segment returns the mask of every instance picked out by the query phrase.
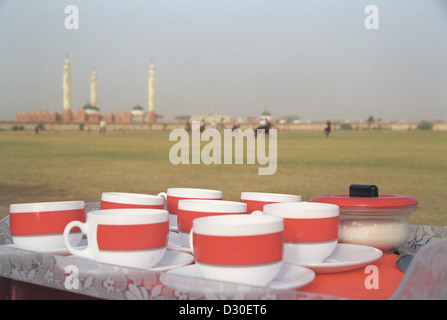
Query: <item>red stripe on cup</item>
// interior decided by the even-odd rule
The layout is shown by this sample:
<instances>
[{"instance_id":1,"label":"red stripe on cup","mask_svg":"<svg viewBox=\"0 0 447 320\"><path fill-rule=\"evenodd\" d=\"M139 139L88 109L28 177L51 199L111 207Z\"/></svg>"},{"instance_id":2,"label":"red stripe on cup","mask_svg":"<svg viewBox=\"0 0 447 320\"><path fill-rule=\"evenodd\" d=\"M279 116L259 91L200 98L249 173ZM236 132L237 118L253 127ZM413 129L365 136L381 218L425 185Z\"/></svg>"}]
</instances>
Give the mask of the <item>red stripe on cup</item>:
<instances>
[{"instance_id":1,"label":"red stripe on cup","mask_svg":"<svg viewBox=\"0 0 447 320\"><path fill-rule=\"evenodd\" d=\"M178 212L178 203L179 201L184 199L193 200L222 200L222 198L199 198L181 197L177 197L168 195L167 198L167 211L170 213L177 214Z\"/></svg>"},{"instance_id":2,"label":"red stripe on cup","mask_svg":"<svg viewBox=\"0 0 447 320\"><path fill-rule=\"evenodd\" d=\"M139 209L164 209L164 205L162 204L158 205L140 204L132 204L118 203L105 201L101 200L101 208L102 210L107 209L128 209L132 208Z\"/></svg>"},{"instance_id":3,"label":"red stripe on cup","mask_svg":"<svg viewBox=\"0 0 447 320\"><path fill-rule=\"evenodd\" d=\"M35 235L48 234L62 234L66 225L72 221L78 221L85 222L85 209L78 209L76 210L49 211L39 212L30 212L10 213L10 231L13 236ZM80 228L73 228L71 232L79 232Z\"/></svg>"},{"instance_id":4,"label":"red stripe on cup","mask_svg":"<svg viewBox=\"0 0 447 320\"><path fill-rule=\"evenodd\" d=\"M264 204L265 205L274 203L278 203L276 202L271 202L255 200L251 200L241 199L241 203L242 202L247 204L247 212L250 213L257 210L262 211L263 211Z\"/></svg>"},{"instance_id":5,"label":"red stripe on cup","mask_svg":"<svg viewBox=\"0 0 447 320\"><path fill-rule=\"evenodd\" d=\"M338 226L339 218L338 216L335 217L306 219L284 218L284 242L319 242L330 241L338 239Z\"/></svg>"},{"instance_id":6,"label":"red stripe on cup","mask_svg":"<svg viewBox=\"0 0 447 320\"><path fill-rule=\"evenodd\" d=\"M269 234L242 236L212 236L193 233L193 246L194 256L197 262L201 263L219 265L251 265L272 263L282 260L283 254L283 232Z\"/></svg>"},{"instance_id":7,"label":"red stripe on cup","mask_svg":"<svg viewBox=\"0 0 447 320\"><path fill-rule=\"evenodd\" d=\"M97 230L97 238L98 248L101 250L127 251L132 250L145 250L165 247L168 241L169 223L168 221L165 222L149 224L127 225L103 225L99 224Z\"/></svg>"},{"instance_id":8,"label":"red stripe on cup","mask_svg":"<svg viewBox=\"0 0 447 320\"><path fill-rule=\"evenodd\" d=\"M245 214L248 212L204 212L192 211L180 209L178 209L178 230L181 232L190 232L191 229L193 225L193 220L197 218L203 217L220 215L233 214Z\"/></svg>"}]
</instances>

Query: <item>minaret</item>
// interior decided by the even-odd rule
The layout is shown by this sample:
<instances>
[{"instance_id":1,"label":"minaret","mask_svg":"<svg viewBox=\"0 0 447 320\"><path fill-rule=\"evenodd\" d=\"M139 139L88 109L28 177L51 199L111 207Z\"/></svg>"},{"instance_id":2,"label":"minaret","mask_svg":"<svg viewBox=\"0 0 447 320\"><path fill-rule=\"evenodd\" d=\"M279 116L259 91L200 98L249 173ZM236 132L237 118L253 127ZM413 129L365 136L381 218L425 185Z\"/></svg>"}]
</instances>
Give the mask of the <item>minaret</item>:
<instances>
[{"instance_id":1,"label":"minaret","mask_svg":"<svg viewBox=\"0 0 447 320\"><path fill-rule=\"evenodd\" d=\"M64 64L63 79L63 108L64 110L62 116L62 121L65 122L69 122L72 120L71 105L71 81L70 68L70 64L68 60L68 57L66 56Z\"/></svg>"},{"instance_id":2,"label":"minaret","mask_svg":"<svg viewBox=\"0 0 447 320\"><path fill-rule=\"evenodd\" d=\"M90 104L97 107L98 106L97 93L97 78L95 69L92 70L91 79L91 84L90 88L91 94L91 99Z\"/></svg>"},{"instance_id":3,"label":"minaret","mask_svg":"<svg viewBox=\"0 0 447 320\"><path fill-rule=\"evenodd\" d=\"M149 112L148 117L148 122L151 123L155 123L156 121L155 106L155 81L154 74L155 76L155 71L153 63L150 64L149 70L148 91L148 108Z\"/></svg>"},{"instance_id":4,"label":"minaret","mask_svg":"<svg viewBox=\"0 0 447 320\"><path fill-rule=\"evenodd\" d=\"M70 68L70 64L68 60L68 57L65 58L63 77L63 105L64 111L70 111L71 109L71 81Z\"/></svg>"}]
</instances>

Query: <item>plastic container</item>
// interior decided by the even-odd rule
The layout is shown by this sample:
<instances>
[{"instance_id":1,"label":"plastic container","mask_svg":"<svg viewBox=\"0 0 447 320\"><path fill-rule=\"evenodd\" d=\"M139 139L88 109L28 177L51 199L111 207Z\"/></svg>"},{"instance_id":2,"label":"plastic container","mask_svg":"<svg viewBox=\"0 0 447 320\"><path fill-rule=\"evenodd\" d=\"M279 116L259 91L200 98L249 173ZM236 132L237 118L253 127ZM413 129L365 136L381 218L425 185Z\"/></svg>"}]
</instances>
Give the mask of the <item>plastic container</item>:
<instances>
[{"instance_id":1,"label":"plastic container","mask_svg":"<svg viewBox=\"0 0 447 320\"><path fill-rule=\"evenodd\" d=\"M350 185L350 194L340 194L325 196L318 196L313 199L314 202L319 202L335 204L340 207L339 238L339 243L350 243L371 246L379 249L385 252L389 252L400 247L407 242L409 231L409 217L417 208L418 202L414 197L402 195L384 194L379 194L377 186L373 185Z\"/></svg>"}]
</instances>

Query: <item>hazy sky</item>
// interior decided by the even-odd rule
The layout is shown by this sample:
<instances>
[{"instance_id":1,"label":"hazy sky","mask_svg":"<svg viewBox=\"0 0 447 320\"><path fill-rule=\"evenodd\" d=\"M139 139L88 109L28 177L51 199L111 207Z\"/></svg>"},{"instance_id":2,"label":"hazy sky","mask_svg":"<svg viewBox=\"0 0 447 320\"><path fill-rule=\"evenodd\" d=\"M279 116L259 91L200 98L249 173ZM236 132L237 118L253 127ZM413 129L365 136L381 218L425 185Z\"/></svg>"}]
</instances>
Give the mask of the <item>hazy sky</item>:
<instances>
[{"instance_id":1,"label":"hazy sky","mask_svg":"<svg viewBox=\"0 0 447 320\"><path fill-rule=\"evenodd\" d=\"M276 118L293 115L312 120L365 120L369 115L385 120L405 119L410 121L447 119L447 0L150 0L112 1L16 0L0 0L0 120L14 120L16 111L36 111L42 109L62 112L62 74L64 58L68 55L71 65L72 91L72 110L76 111L90 101L90 74L94 66L98 76L98 104L102 112L120 112L139 104L147 109L148 68L152 59L156 68L156 111L164 116L167 121L173 120L175 115L218 114L257 116L267 110ZM64 10L67 5L75 5L79 10L79 29L67 30L64 23L68 15ZM367 5L374 5L378 7L379 29L368 30L364 24L369 14L364 12Z\"/></svg>"}]
</instances>

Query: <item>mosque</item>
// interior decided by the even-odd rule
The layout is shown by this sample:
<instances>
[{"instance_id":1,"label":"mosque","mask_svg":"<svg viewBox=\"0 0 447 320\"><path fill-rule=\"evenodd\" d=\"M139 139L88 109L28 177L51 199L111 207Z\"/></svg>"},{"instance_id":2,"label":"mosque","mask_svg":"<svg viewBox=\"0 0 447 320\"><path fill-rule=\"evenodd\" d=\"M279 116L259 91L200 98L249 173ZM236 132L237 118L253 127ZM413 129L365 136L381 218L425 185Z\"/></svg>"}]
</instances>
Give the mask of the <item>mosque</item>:
<instances>
[{"instance_id":1,"label":"mosque","mask_svg":"<svg viewBox=\"0 0 447 320\"><path fill-rule=\"evenodd\" d=\"M63 80L62 84L63 90L63 112L51 112L47 110L41 110L37 112L16 112L16 122L23 122L60 123L97 123L104 121L107 123L147 123L151 124L156 123L158 118L162 118L162 116L155 113L155 69L153 63L150 63L148 79L148 112L145 112L144 108L138 105L131 110L124 110L120 113L104 113L99 109L98 104L97 76L94 68L91 75L90 90L90 103L85 105L80 109L73 112L71 102L71 82L70 63L66 56L63 68Z\"/></svg>"}]
</instances>

